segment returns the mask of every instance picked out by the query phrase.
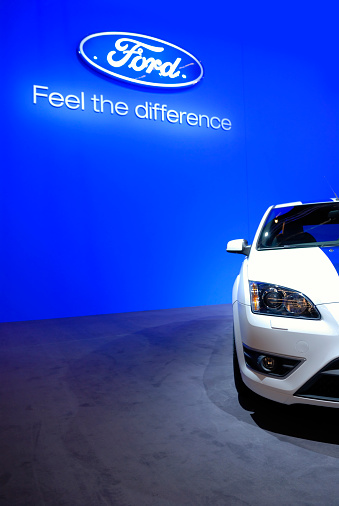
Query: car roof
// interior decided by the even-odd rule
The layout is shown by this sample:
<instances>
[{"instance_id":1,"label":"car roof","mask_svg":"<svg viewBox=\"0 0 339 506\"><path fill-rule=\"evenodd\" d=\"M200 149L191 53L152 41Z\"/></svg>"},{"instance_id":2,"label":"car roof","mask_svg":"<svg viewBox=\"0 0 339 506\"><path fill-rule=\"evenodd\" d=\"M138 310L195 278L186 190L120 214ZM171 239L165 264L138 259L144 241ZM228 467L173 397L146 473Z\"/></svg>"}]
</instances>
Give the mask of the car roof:
<instances>
[{"instance_id":1,"label":"car roof","mask_svg":"<svg viewBox=\"0 0 339 506\"><path fill-rule=\"evenodd\" d=\"M339 198L330 198L332 199L328 201L314 202L303 202L299 201L286 203L274 205L273 207L276 208L280 208L292 206L303 205L309 205L323 203L339 202Z\"/></svg>"}]
</instances>

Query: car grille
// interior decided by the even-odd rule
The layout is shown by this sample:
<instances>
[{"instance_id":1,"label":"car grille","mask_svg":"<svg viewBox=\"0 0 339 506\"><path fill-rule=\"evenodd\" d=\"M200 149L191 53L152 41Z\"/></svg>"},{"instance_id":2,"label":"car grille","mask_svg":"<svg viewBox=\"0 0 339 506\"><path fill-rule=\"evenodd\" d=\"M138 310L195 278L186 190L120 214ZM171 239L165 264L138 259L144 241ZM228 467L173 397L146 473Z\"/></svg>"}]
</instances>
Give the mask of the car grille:
<instances>
[{"instance_id":1,"label":"car grille","mask_svg":"<svg viewBox=\"0 0 339 506\"><path fill-rule=\"evenodd\" d=\"M336 359L326 366L314 376L297 391L293 396L325 400L339 402L339 359Z\"/></svg>"}]
</instances>

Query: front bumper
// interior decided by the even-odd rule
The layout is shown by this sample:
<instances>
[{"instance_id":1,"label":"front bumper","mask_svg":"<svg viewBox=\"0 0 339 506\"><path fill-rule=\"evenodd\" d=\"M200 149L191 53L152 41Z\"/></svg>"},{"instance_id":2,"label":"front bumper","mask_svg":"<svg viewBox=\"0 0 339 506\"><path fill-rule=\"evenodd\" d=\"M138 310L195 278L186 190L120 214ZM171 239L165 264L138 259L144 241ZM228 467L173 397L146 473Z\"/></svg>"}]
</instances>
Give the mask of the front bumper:
<instances>
[{"instance_id":1,"label":"front bumper","mask_svg":"<svg viewBox=\"0 0 339 506\"><path fill-rule=\"evenodd\" d=\"M302 403L335 407L339 407L339 303L318 305L318 309L321 314L321 320L315 320L288 318L253 314L250 307L236 301L233 305L235 341L240 369L244 383L252 390L258 394L269 399L286 404ZM267 354L268 356L281 357L296 364L288 374L280 376L255 370L244 356L244 349L253 350L253 354Z\"/></svg>"}]
</instances>

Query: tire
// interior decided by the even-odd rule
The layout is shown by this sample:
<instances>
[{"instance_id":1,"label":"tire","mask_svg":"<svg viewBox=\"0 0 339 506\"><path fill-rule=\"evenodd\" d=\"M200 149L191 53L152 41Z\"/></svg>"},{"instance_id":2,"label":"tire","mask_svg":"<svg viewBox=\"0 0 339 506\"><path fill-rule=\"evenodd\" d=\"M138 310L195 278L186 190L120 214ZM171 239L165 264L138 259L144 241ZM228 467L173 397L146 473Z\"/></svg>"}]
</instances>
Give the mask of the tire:
<instances>
[{"instance_id":1,"label":"tire","mask_svg":"<svg viewBox=\"0 0 339 506\"><path fill-rule=\"evenodd\" d=\"M245 409L249 411L255 411L261 407L264 399L260 396L247 387L242 378L238 358L235 343L235 338L233 332L233 370L235 387L238 394L238 399L241 406Z\"/></svg>"},{"instance_id":2,"label":"tire","mask_svg":"<svg viewBox=\"0 0 339 506\"><path fill-rule=\"evenodd\" d=\"M241 396L248 396L252 393L245 384L242 379L239 364L236 348L235 343L235 338L233 334L233 371L235 387L240 397Z\"/></svg>"}]
</instances>

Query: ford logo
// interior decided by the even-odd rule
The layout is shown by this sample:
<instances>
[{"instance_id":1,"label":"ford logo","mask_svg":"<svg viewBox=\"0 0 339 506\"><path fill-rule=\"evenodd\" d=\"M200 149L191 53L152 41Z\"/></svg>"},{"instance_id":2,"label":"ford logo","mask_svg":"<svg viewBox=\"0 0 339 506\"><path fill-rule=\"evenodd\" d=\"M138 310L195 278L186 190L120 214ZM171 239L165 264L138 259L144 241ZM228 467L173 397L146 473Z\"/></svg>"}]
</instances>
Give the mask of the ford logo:
<instances>
[{"instance_id":1,"label":"ford logo","mask_svg":"<svg viewBox=\"0 0 339 506\"><path fill-rule=\"evenodd\" d=\"M203 68L200 62L191 54L185 50L168 42L148 36L138 34L121 32L103 32L90 35L82 40L79 47L79 53L86 62L97 70L114 78L140 85L164 88L179 88L195 85L203 76Z\"/></svg>"}]
</instances>

